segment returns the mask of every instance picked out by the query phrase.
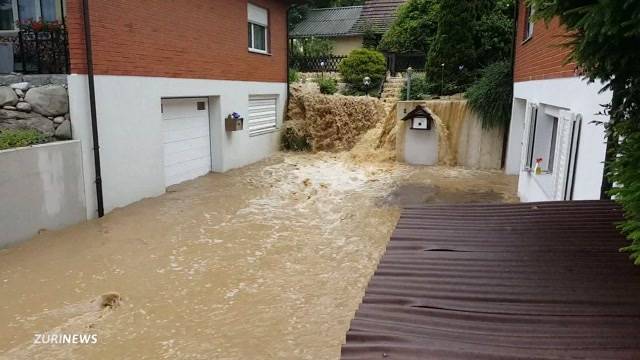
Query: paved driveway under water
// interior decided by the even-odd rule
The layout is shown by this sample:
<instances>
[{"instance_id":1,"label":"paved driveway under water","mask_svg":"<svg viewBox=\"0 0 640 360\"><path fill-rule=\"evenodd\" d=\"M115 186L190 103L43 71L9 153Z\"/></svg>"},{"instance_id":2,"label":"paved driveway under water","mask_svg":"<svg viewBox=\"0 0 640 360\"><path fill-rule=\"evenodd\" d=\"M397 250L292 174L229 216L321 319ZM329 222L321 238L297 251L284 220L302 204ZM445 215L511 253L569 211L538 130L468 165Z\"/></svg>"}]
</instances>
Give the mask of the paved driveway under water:
<instances>
[{"instance_id":1,"label":"paved driveway under water","mask_svg":"<svg viewBox=\"0 0 640 360\"><path fill-rule=\"evenodd\" d=\"M102 218L55 232L46 232L21 245L0 251L0 359L337 359L347 330L399 216L401 205L438 202L490 202L515 201L515 180L498 172L435 167L413 167L391 163L369 164L353 163L340 154L279 154L263 162L223 174L213 174L170 188L167 194L119 209ZM96 334L96 345L34 344L35 333L63 334ZM119 307L102 308L96 298L115 291L122 297Z\"/></svg>"}]
</instances>

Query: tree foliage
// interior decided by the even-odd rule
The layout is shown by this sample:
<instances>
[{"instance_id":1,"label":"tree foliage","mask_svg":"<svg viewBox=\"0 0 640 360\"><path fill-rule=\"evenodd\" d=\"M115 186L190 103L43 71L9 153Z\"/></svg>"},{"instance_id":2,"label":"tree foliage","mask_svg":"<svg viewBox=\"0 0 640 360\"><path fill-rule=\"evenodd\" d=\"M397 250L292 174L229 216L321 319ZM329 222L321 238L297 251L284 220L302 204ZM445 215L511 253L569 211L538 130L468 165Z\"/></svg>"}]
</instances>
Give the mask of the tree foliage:
<instances>
[{"instance_id":1,"label":"tree foliage","mask_svg":"<svg viewBox=\"0 0 640 360\"><path fill-rule=\"evenodd\" d=\"M612 102L605 107L611 119L605 126L608 138L607 161L605 167L605 173L611 183L615 184L610 193L624 208L626 220L620 227L632 242L624 250L629 251L636 264L640 264L640 60L640 1L634 0L529 0L538 16L548 21L556 16L572 35L567 42L572 50L570 59L576 62L582 71L591 81L600 80L605 82L604 90L612 90Z\"/></svg>"},{"instance_id":2,"label":"tree foliage","mask_svg":"<svg viewBox=\"0 0 640 360\"><path fill-rule=\"evenodd\" d=\"M484 128L505 128L509 122L511 117L511 109L513 93L513 80L511 64L509 61L501 61L490 65L481 71L481 76L474 84L470 86L465 95L468 100L470 106L479 116Z\"/></svg>"},{"instance_id":3,"label":"tree foliage","mask_svg":"<svg viewBox=\"0 0 640 360\"><path fill-rule=\"evenodd\" d=\"M426 71L429 78L443 80L447 85L442 87L442 93L446 95L458 92L462 92L479 76L479 70L493 63L508 58L512 44L512 0L470 0L466 1L448 0L440 0L437 31L428 52Z\"/></svg>"},{"instance_id":4,"label":"tree foliage","mask_svg":"<svg viewBox=\"0 0 640 360\"><path fill-rule=\"evenodd\" d=\"M437 30L439 2L438 0L409 0L398 9L397 17L383 37L378 48L384 51L400 53L409 53L418 51L427 54Z\"/></svg>"}]
</instances>

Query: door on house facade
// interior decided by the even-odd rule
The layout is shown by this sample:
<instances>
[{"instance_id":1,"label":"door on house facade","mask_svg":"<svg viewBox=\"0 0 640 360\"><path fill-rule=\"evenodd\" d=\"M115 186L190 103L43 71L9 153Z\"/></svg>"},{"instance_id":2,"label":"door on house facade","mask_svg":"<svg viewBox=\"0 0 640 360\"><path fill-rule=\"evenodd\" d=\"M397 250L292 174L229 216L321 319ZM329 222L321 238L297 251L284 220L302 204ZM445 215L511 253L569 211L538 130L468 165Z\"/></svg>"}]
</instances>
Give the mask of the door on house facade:
<instances>
[{"instance_id":1,"label":"door on house facade","mask_svg":"<svg viewBox=\"0 0 640 360\"><path fill-rule=\"evenodd\" d=\"M182 98L180 99L162 99L162 106L164 161L165 184L168 186L199 177L210 172L212 168L210 125L207 98Z\"/></svg>"}]
</instances>

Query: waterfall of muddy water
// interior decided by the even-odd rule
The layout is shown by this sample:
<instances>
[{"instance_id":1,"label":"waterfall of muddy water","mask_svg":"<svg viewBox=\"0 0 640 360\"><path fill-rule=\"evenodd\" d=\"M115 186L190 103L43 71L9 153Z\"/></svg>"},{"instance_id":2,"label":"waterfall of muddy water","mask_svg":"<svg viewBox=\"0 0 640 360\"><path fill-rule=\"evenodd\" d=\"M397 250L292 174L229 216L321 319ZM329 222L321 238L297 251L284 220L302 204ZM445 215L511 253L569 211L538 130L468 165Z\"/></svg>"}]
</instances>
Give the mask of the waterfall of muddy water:
<instances>
[{"instance_id":1,"label":"waterfall of muddy water","mask_svg":"<svg viewBox=\"0 0 640 360\"><path fill-rule=\"evenodd\" d=\"M297 84L291 87L291 95L289 100L288 121L284 124L309 140L312 150L317 151L342 151L349 150L358 142L365 132L382 122L386 114L383 103L377 98L361 96L325 95L315 93L303 84Z\"/></svg>"}]
</instances>

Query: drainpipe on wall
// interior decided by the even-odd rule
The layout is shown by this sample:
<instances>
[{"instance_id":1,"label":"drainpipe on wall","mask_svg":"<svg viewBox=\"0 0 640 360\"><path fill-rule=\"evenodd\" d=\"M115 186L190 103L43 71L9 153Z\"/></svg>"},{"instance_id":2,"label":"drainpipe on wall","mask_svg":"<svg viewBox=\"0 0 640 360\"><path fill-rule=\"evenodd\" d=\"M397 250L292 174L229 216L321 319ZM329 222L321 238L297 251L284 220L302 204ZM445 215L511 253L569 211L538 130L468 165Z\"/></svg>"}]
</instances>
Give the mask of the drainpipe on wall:
<instances>
[{"instance_id":1,"label":"drainpipe on wall","mask_svg":"<svg viewBox=\"0 0 640 360\"><path fill-rule=\"evenodd\" d=\"M286 83L287 81L286 96L285 113L283 117L283 122L285 121L288 115L288 111L290 98L290 88L289 77L290 73L289 66L290 46L289 31L289 17L291 6L292 5L288 5L286 13L286 38L287 36L286 43L287 43L286 50L286 74L287 76Z\"/></svg>"},{"instance_id":2,"label":"drainpipe on wall","mask_svg":"<svg viewBox=\"0 0 640 360\"><path fill-rule=\"evenodd\" d=\"M99 139L97 121L97 116L94 78L93 61L90 15L88 0L83 0L83 19L85 36L85 40L87 67L90 106L92 130L92 135L94 155L95 179L98 217L104 217L103 195L101 173L99 146Z\"/></svg>"},{"instance_id":3,"label":"drainpipe on wall","mask_svg":"<svg viewBox=\"0 0 640 360\"><path fill-rule=\"evenodd\" d=\"M514 19L514 23L512 35L513 39L512 40L511 58L512 82L512 90L515 83L515 56L517 43L518 33L518 24L519 8L520 0L516 0L514 3L514 8L513 13ZM510 120L505 126L503 138L502 151L501 168L505 169L508 147L509 136L510 130ZM513 107L513 93L512 95L512 109Z\"/></svg>"}]
</instances>

